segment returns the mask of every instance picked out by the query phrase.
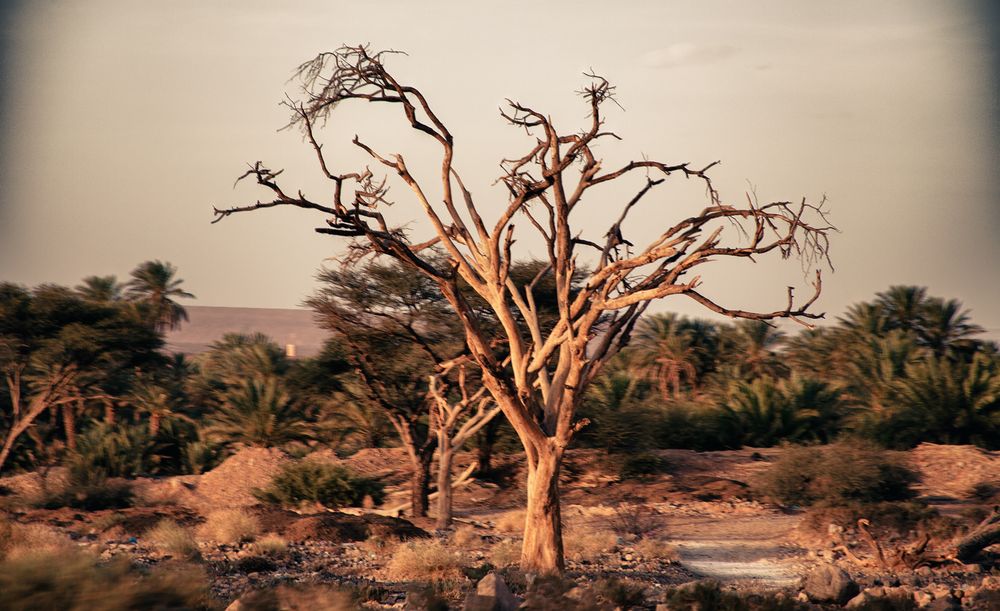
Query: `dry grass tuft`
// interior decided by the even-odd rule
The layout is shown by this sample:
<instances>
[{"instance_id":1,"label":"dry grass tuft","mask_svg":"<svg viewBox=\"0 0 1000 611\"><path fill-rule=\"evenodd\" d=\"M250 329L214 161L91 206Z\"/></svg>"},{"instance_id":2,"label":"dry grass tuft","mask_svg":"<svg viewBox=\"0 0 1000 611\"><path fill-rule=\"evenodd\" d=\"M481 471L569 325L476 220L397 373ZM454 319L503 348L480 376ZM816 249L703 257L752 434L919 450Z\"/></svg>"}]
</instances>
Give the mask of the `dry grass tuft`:
<instances>
[{"instance_id":1,"label":"dry grass tuft","mask_svg":"<svg viewBox=\"0 0 1000 611\"><path fill-rule=\"evenodd\" d=\"M265 556L269 556L273 557L282 556L288 552L288 544L286 540L274 533L268 533L259 538L254 544L254 549L256 553Z\"/></svg>"},{"instance_id":2,"label":"dry grass tuft","mask_svg":"<svg viewBox=\"0 0 1000 611\"><path fill-rule=\"evenodd\" d=\"M499 568L504 568L518 564L520 560L522 544L518 541L508 539L496 543L492 548L489 555L490 563Z\"/></svg>"},{"instance_id":3,"label":"dry grass tuft","mask_svg":"<svg viewBox=\"0 0 1000 611\"><path fill-rule=\"evenodd\" d=\"M66 536L53 528L44 525L36 524L24 525L0 519L0 559L14 560L29 555L50 553L56 555L75 549L71 540Z\"/></svg>"},{"instance_id":4,"label":"dry grass tuft","mask_svg":"<svg viewBox=\"0 0 1000 611\"><path fill-rule=\"evenodd\" d=\"M479 543L481 538L472 525L464 525L457 528L452 535L450 539L450 544L459 547L469 547Z\"/></svg>"},{"instance_id":5,"label":"dry grass tuft","mask_svg":"<svg viewBox=\"0 0 1000 611\"><path fill-rule=\"evenodd\" d=\"M653 537L639 539L633 546L637 554L646 560L660 560L670 562L674 562L678 560L679 556L677 548L667 543L661 539Z\"/></svg>"},{"instance_id":6,"label":"dry grass tuft","mask_svg":"<svg viewBox=\"0 0 1000 611\"><path fill-rule=\"evenodd\" d=\"M450 548L438 540L420 540L406 543L398 547L386 567L387 572L392 579L420 581L456 581L464 579L462 569L465 565L463 561L463 554Z\"/></svg>"},{"instance_id":7,"label":"dry grass tuft","mask_svg":"<svg viewBox=\"0 0 1000 611\"><path fill-rule=\"evenodd\" d=\"M616 547L618 538L615 533L600 526L585 527L581 526L572 526L565 531L563 538L566 558L578 562L595 560L602 554L612 550Z\"/></svg>"},{"instance_id":8,"label":"dry grass tuft","mask_svg":"<svg viewBox=\"0 0 1000 611\"><path fill-rule=\"evenodd\" d=\"M200 558L200 553L197 542L190 531L171 520L162 520L144 535L155 548L161 552L189 560L194 560Z\"/></svg>"},{"instance_id":9,"label":"dry grass tuft","mask_svg":"<svg viewBox=\"0 0 1000 611\"><path fill-rule=\"evenodd\" d=\"M260 525L256 517L240 509L227 509L213 512L208 515L205 523L200 526L197 532L199 538L203 540L232 545L251 542L260 534Z\"/></svg>"},{"instance_id":10,"label":"dry grass tuft","mask_svg":"<svg viewBox=\"0 0 1000 611\"><path fill-rule=\"evenodd\" d=\"M525 525L526 514L524 510L516 509L507 512L499 516L496 521L496 529L502 532L518 533L522 533Z\"/></svg>"}]
</instances>

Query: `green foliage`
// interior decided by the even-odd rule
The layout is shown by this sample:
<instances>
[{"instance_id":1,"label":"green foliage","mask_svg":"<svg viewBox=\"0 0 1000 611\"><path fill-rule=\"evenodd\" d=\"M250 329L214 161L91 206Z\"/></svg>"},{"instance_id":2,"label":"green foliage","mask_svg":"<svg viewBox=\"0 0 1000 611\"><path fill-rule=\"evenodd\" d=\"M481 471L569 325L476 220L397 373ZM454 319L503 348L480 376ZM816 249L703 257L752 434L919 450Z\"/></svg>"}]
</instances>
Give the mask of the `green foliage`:
<instances>
[{"instance_id":1,"label":"green foliage","mask_svg":"<svg viewBox=\"0 0 1000 611\"><path fill-rule=\"evenodd\" d=\"M309 440L314 437L311 408L301 402L294 400L284 388L279 378L271 376L246 380L220 394L218 407L208 415L209 426L204 430L208 439L217 440L227 445L236 444L267 447L279 447L293 442Z\"/></svg>"},{"instance_id":2,"label":"green foliage","mask_svg":"<svg viewBox=\"0 0 1000 611\"><path fill-rule=\"evenodd\" d=\"M219 605L210 595L205 574L190 567L157 568L147 574L140 573L123 560L98 565L97 559L80 552L57 554L33 554L0 563L0 608L12 611L33 611L43 609L56 609L70 611L126 611L136 609L164 610L169 609L219 609Z\"/></svg>"},{"instance_id":3,"label":"green foliage","mask_svg":"<svg viewBox=\"0 0 1000 611\"><path fill-rule=\"evenodd\" d=\"M156 474L160 471L161 459L158 442L150 436L145 426L124 424L114 425L100 423L90 429L78 439L78 450L69 456L70 471L82 477L99 473L113 477L133 477Z\"/></svg>"},{"instance_id":4,"label":"green foliage","mask_svg":"<svg viewBox=\"0 0 1000 611\"><path fill-rule=\"evenodd\" d=\"M758 489L766 496L784 504L805 506L816 504L839 505L858 502L863 503L906 500L915 496L911 487L917 480L917 476L894 454L860 442L850 441L837 443L824 447L789 447L782 455L760 478Z\"/></svg>"},{"instance_id":5,"label":"green foliage","mask_svg":"<svg viewBox=\"0 0 1000 611\"><path fill-rule=\"evenodd\" d=\"M376 480L358 476L343 466L306 459L285 465L266 489L255 491L255 496L265 502L295 507L308 503L316 503L329 508L335 508L343 506L360 506L366 497L370 496L377 505L385 499L384 486Z\"/></svg>"}]
</instances>

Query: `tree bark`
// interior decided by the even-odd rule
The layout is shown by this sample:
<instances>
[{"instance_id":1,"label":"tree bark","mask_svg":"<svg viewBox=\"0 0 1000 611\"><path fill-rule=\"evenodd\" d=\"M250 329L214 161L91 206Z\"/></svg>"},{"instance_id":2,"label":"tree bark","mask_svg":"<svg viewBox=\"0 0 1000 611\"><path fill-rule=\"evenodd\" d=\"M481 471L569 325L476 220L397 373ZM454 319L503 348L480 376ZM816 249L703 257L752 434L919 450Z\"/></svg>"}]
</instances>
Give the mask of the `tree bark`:
<instances>
[{"instance_id":1,"label":"tree bark","mask_svg":"<svg viewBox=\"0 0 1000 611\"><path fill-rule=\"evenodd\" d=\"M155 438L157 435L160 427L161 419L161 415L155 412L151 412L149 420L149 434L150 438Z\"/></svg>"},{"instance_id":2,"label":"tree bark","mask_svg":"<svg viewBox=\"0 0 1000 611\"><path fill-rule=\"evenodd\" d=\"M526 572L545 574L561 573L564 569L564 559L561 532L561 520L558 481L562 454L562 450L551 444L536 449L536 455L532 461L529 455L527 486L527 499L526 518L520 568Z\"/></svg>"},{"instance_id":3,"label":"tree bark","mask_svg":"<svg viewBox=\"0 0 1000 611\"><path fill-rule=\"evenodd\" d=\"M70 451L75 451L77 447L77 439L75 421L75 415L72 404L68 403L62 405L61 409L62 411L63 423L67 447Z\"/></svg>"},{"instance_id":4,"label":"tree bark","mask_svg":"<svg viewBox=\"0 0 1000 611\"><path fill-rule=\"evenodd\" d=\"M437 487L438 493L436 517L436 529L446 529L452 524L452 468L454 453L446 434L438 434L438 460Z\"/></svg>"},{"instance_id":5,"label":"tree bark","mask_svg":"<svg viewBox=\"0 0 1000 611\"><path fill-rule=\"evenodd\" d=\"M494 418L483 427L479 434L477 451L478 471L479 475L489 474L492 470L492 459L493 451L499 429L503 419L498 418Z\"/></svg>"},{"instance_id":6,"label":"tree bark","mask_svg":"<svg viewBox=\"0 0 1000 611\"><path fill-rule=\"evenodd\" d=\"M433 456L433 452L425 452L416 455L416 459L412 461L413 465L413 470L411 478L411 509L410 513L412 517L426 517L429 509L430 481L430 469Z\"/></svg>"},{"instance_id":7,"label":"tree bark","mask_svg":"<svg viewBox=\"0 0 1000 611\"><path fill-rule=\"evenodd\" d=\"M982 550L991 545L1000 543L1000 507L994 508L993 513L968 534L957 542L955 546L955 557L960 561L967 564L973 562Z\"/></svg>"}]
</instances>

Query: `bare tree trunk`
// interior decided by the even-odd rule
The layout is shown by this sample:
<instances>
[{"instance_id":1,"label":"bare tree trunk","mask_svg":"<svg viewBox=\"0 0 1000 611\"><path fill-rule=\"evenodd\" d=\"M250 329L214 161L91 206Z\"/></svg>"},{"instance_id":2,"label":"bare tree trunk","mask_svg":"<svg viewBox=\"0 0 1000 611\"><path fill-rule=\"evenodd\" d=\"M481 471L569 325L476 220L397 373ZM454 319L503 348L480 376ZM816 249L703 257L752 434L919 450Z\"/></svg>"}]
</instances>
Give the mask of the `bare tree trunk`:
<instances>
[{"instance_id":1,"label":"bare tree trunk","mask_svg":"<svg viewBox=\"0 0 1000 611\"><path fill-rule=\"evenodd\" d=\"M410 513L412 517L427 517L429 506L430 484L430 469L433 456L433 452L425 452L414 455L418 457L413 462L413 470L411 478L411 509Z\"/></svg>"},{"instance_id":2,"label":"bare tree trunk","mask_svg":"<svg viewBox=\"0 0 1000 611\"><path fill-rule=\"evenodd\" d=\"M478 474L489 474L492 470L492 457L494 447L499 430L503 420L499 418L494 418L480 431L479 435L477 451L478 469Z\"/></svg>"},{"instance_id":3,"label":"bare tree trunk","mask_svg":"<svg viewBox=\"0 0 1000 611\"><path fill-rule=\"evenodd\" d=\"M438 439L438 458L437 487L438 493L436 517L436 529L447 529L452 523L452 467L454 456L454 452L446 433L439 432Z\"/></svg>"},{"instance_id":4,"label":"bare tree trunk","mask_svg":"<svg viewBox=\"0 0 1000 611\"><path fill-rule=\"evenodd\" d=\"M104 405L104 420L106 424L111 425L115 424L115 418L116 414L114 405L112 401L106 401Z\"/></svg>"},{"instance_id":5,"label":"bare tree trunk","mask_svg":"<svg viewBox=\"0 0 1000 611\"><path fill-rule=\"evenodd\" d=\"M150 438L155 438L160 428L161 420L161 415L155 412L151 412L149 420L149 434Z\"/></svg>"},{"instance_id":6,"label":"bare tree trunk","mask_svg":"<svg viewBox=\"0 0 1000 611\"><path fill-rule=\"evenodd\" d=\"M70 451L75 451L77 447L77 439L75 421L75 415L72 404L67 403L62 405L62 413L64 430L67 446Z\"/></svg>"},{"instance_id":7,"label":"bare tree trunk","mask_svg":"<svg viewBox=\"0 0 1000 611\"><path fill-rule=\"evenodd\" d=\"M561 573L564 569L564 564L558 482L562 451L550 445L546 447L539 447L534 461L529 459L527 485L527 505L521 561L521 570L542 574Z\"/></svg>"}]
</instances>

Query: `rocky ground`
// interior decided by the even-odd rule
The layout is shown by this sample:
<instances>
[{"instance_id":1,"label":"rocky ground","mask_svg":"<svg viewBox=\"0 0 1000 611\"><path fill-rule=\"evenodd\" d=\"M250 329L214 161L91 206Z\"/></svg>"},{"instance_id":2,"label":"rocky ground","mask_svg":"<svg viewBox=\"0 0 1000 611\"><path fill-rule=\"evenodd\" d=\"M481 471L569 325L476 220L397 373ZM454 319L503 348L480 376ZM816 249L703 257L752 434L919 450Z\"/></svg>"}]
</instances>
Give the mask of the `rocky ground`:
<instances>
[{"instance_id":1,"label":"rocky ground","mask_svg":"<svg viewBox=\"0 0 1000 611\"><path fill-rule=\"evenodd\" d=\"M878 597L897 596L927 608L997 608L983 594L1000 588L1000 568L990 563L889 570L877 565L860 532L804 533L802 512L785 510L755 499L749 486L780 452L780 448L721 452L663 451L664 472L636 480L621 480L614 460L595 450L569 453L562 483L569 577L582 584L613 578L645 589L643 597L649 609L665 602L669 588L709 578L734 591L780 591L788 600L829 599L826 604L862 607ZM497 568L517 593L525 579L512 567L519 542L519 509L525 503L518 457L501 458L497 482L477 481L459 490L455 499L458 521L454 530L438 534L429 519L399 519L367 510L295 512L260 506L251 491L265 485L289 458L276 450L247 449L205 475L134 481L138 507L98 511L26 509L19 501L58 485L64 476L58 469L0 479L7 520L24 525L39 525L65 535L104 558L126 556L136 563L152 566L177 560L149 540L150 529L166 518L196 533L209 514L221 508L243 508L259 525L258 537L271 533L283 542L283 550L265 553L255 542L222 544L199 536L199 562L210 576L213 592L221 601L233 601L248 592L288 584L349 584L373 608L404 607L414 580L401 578L389 560L406 541L442 540L458 571L448 578L444 595L458 608L469 589L491 568ZM910 462L921 474L920 493L946 515L961 517L982 509L970 493L976 484L1000 477L1000 455L973 448L924 444L908 454ZM347 459L324 455L363 474L382 477L390 486L384 508L404 504L407 496L404 453L395 449L365 450Z\"/></svg>"}]
</instances>

